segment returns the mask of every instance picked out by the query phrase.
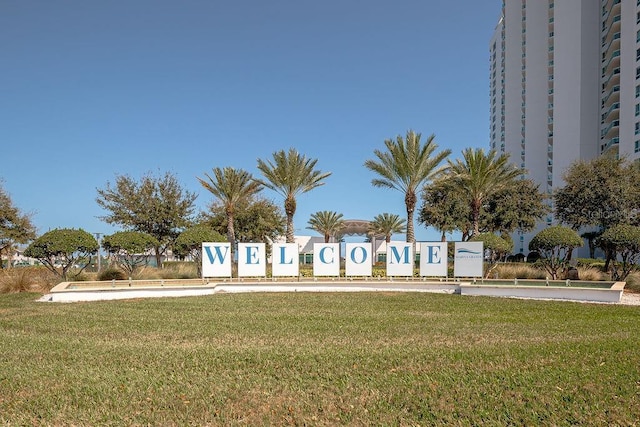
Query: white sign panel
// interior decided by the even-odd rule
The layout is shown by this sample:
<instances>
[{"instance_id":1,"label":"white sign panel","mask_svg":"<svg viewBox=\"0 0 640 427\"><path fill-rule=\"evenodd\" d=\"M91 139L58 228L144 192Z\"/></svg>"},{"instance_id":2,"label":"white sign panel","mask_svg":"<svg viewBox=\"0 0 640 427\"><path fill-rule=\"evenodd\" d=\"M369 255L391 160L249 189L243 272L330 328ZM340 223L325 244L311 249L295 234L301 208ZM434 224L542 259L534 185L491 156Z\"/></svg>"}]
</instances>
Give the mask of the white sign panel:
<instances>
[{"instance_id":1,"label":"white sign panel","mask_svg":"<svg viewBox=\"0 0 640 427\"><path fill-rule=\"evenodd\" d=\"M420 242L420 276L438 277L439 276L448 276L447 265L448 256L447 249L447 242Z\"/></svg>"},{"instance_id":2,"label":"white sign panel","mask_svg":"<svg viewBox=\"0 0 640 427\"><path fill-rule=\"evenodd\" d=\"M219 242L211 243L206 243L202 242L202 277L231 277L232 271L231 248L230 243L223 243Z\"/></svg>"},{"instance_id":3,"label":"white sign panel","mask_svg":"<svg viewBox=\"0 0 640 427\"><path fill-rule=\"evenodd\" d=\"M272 251L272 277L291 276L299 277L299 258L298 245L295 243L274 243Z\"/></svg>"},{"instance_id":4,"label":"white sign panel","mask_svg":"<svg viewBox=\"0 0 640 427\"><path fill-rule=\"evenodd\" d=\"M372 276L372 243L346 243L345 264L345 276Z\"/></svg>"},{"instance_id":5,"label":"white sign panel","mask_svg":"<svg viewBox=\"0 0 640 427\"><path fill-rule=\"evenodd\" d=\"M264 243L239 243L237 256L238 262L238 277L266 277L266 248Z\"/></svg>"},{"instance_id":6,"label":"white sign panel","mask_svg":"<svg viewBox=\"0 0 640 427\"><path fill-rule=\"evenodd\" d=\"M387 244L386 263L386 276L413 276L413 264L414 260L413 251L413 244L408 242L391 242Z\"/></svg>"},{"instance_id":7,"label":"white sign panel","mask_svg":"<svg viewBox=\"0 0 640 427\"><path fill-rule=\"evenodd\" d=\"M313 268L314 276L340 276L340 243L314 243L313 248L314 253L313 256Z\"/></svg>"},{"instance_id":8,"label":"white sign panel","mask_svg":"<svg viewBox=\"0 0 640 427\"><path fill-rule=\"evenodd\" d=\"M455 242L454 269L454 277L483 277L483 242Z\"/></svg>"}]
</instances>

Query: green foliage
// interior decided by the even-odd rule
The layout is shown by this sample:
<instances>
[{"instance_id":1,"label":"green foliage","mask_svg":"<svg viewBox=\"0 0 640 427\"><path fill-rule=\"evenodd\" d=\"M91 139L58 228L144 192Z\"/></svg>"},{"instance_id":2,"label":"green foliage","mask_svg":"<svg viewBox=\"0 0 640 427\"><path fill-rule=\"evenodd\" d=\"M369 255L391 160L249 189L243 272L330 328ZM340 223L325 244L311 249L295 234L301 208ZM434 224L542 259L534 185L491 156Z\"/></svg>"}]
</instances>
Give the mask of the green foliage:
<instances>
[{"instance_id":1,"label":"green foliage","mask_svg":"<svg viewBox=\"0 0 640 427\"><path fill-rule=\"evenodd\" d=\"M237 204L235 208L234 219L234 225L236 240L239 242L262 242L267 243L267 248L270 247L268 243L285 234L285 219L279 207L269 200L258 197L254 197ZM226 216L223 205L219 203L214 203L209 206L209 211L200 215L199 222L209 226L222 235L226 235L228 225Z\"/></svg>"},{"instance_id":2,"label":"green foliage","mask_svg":"<svg viewBox=\"0 0 640 427\"><path fill-rule=\"evenodd\" d=\"M640 259L640 227L624 224L618 224L606 230L597 240L598 245L604 248L612 254L612 278L615 280L624 280L635 267Z\"/></svg>"},{"instance_id":3,"label":"green foliage","mask_svg":"<svg viewBox=\"0 0 640 427\"><path fill-rule=\"evenodd\" d=\"M448 179L446 174L428 186L425 186L422 195L422 204L419 213L418 222L427 226L432 226L443 234L460 231L462 235L462 240L467 240L472 231L471 206L466 193L462 188L454 183L452 179Z\"/></svg>"},{"instance_id":4,"label":"green foliage","mask_svg":"<svg viewBox=\"0 0 640 427\"><path fill-rule=\"evenodd\" d=\"M93 236L89 233L81 229L54 229L44 234L31 243L24 252L25 256L29 257L36 258L52 272L65 280L71 268L74 268L79 261L97 253L99 245ZM78 274L87 266L79 266Z\"/></svg>"},{"instance_id":5,"label":"green foliage","mask_svg":"<svg viewBox=\"0 0 640 427\"><path fill-rule=\"evenodd\" d=\"M384 236L386 242L389 243L393 234L406 232L406 220L399 217L399 215L387 213L383 213L375 216L369 225L369 234L377 236Z\"/></svg>"},{"instance_id":6,"label":"green foliage","mask_svg":"<svg viewBox=\"0 0 640 427\"><path fill-rule=\"evenodd\" d=\"M128 176L117 176L114 187L108 182L105 188L97 190L98 196L96 200L99 206L106 210L108 214L100 218L111 224L117 224L128 230L143 232L154 236L160 244L154 248L157 265L161 265L161 257L173 242L181 230L190 225L192 216L194 212L196 195L183 189L173 174L165 172L164 176L156 177L150 174L145 175L138 181Z\"/></svg>"},{"instance_id":7,"label":"green foliage","mask_svg":"<svg viewBox=\"0 0 640 427\"><path fill-rule=\"evenodd\" d=\"M264 186L278 193L284 197L284 209L286 216L286 242L291 244L295 242L293 220L297 207L296 195L308 192L324 184L324 180L332 173L325 173L315 169L317 159L309 159L297 152L293 147L286 152L282 150L273 153L272 160L266 160L258 159L257 167L264 176L264 180L257 180Z\"/></svg>"},{"instance_id":8,"label":"green foliage","mask_svg":"<svg viewBox=\"0 0 640 427\"><path fill-rule=\"evenodd\" d=\"M15 244L25 244L36 237L36 230L31 221L31 215L22 213L13 203L12 199L2 186L2 181L0 181L0 260L1 260L3 255L7 256L9 265L11 262L11 254ZM0 270L4 267L0 261Z\"/></svg>"},{"instance_id":9,"label":"green foliage","mask_svg":"<svg viewBox=\"0 0 640 427\"><path fill-rule=\"evenodd\" d=\"M513 179L502 183L502 188L496 192L491 191L481 200L478 222L478 230L482 233L511 233L517 230L525 232L532 230L540 219L550 210L545 203L545 197L537 185L528 179ZM420 209L419 222L427 226L432 226L443 233L458 231L462 234L462 241L467 240L473 234L472 193L459 184L453 174L449 173L423 190L422 197L423 202Z\"/></svg>"},{"instance_id":10,"label":"green foliage","mask_svg":"<svg viewBox=\"0 0 640 427\"><path fill-rule=\"evenodd\" d=\"M639 219L637 215L637 208L640 204L640 171L637 166L624 159L618 159L608 156L601 156L589 161L577 161L568 168L563 176L565 185L554 193L555 214L558 219L576 229L589 226L605 230L617 224L637 224Z\"/></svg>"},{"instance_id":11,"label":"green foliage","mask_svg":"<svg viewBox=\"0 0 640 427\"><path fill-rule=\"evenodd\" d=\"M116 268L111 267L101 271L98 275L98 280L100 281L123 280L125 280L127 277L123 271Z\"/></svg>"},{"instance_id":12,"label":"green foliage","mask_svg":"<svg viewBox=\"0 0 640 427\"><path fill-rule=\"evenodd\" d=\"M110 255L110 256L130 277L139 266L147 265L150 251L159 245L158 240L149 234L135 231L121 231L104 237L102 243L103 247Z\"/></svg>"},{"instance_id":13,"label":"green foliage","mask_svg":"<svg viewBox=\"0 0 640 427\"><path fill-rule=\"evenodd\" d=\"M217 167L213 169L213 177L205 173L207 180L198 178L201 185L215 196L224 208L224 212L227 220L227 234L228 242L232 244L232 249L236 242L234 223L234 216L238 205L252 199L255 195L261 191L262 187L260 183L254 180L250 173L242 169L238 169L229 167L221 168Z\"/></svg>"},{"instance_id":14,"label":"green foliage","mask_svg":"<svg viewBox=\"0 0 640 427\"><path fill-rule=\"evenodd\" d=\"M501 191L516 185L515 180L523 175L523 171L511 165L507 154L498 154L494 149L486 153L480 148L476 149L468 148L462 151L463 158L453 162L449 160L449 167L447 173L447 178L452 180L453 185L459 188L463 193L468 201L471 213L472 234L480 234L480 217L483 203L490 197Z\"/></svg>"},{"instance_id":15,"label":"green foliage","mask_svg":"<svg viewBox=\"0 0 640 427\"><path fill-rule=\"evenodd\" d=\"M202 255L202 242L225 242L225 237L206 224L201 224L189 228L182 232L177 238L174 247L175 253L183 257L190 255L196 265L198 277L201 273Z\"/></svg>"},{"instance_id":16,"label":"green foliage","mask_svg":"<svg viewBox=\"0 0 640 427\"><path fill-rule=\"evenodd\" d=\"M539 185L528 179L516 179L507 183L500 191L488 196L482 205L480 217L480 227L487 231L497 233L511 233L515 231L526 232L532 231L536 226L539 220L545 216L550 210L549 206L545 203L546 197L539 189Z\"/></svg>"},{"instance_id":17,"label":"green foliage","mask_svg":"<svg viewBox=\"0 0 640 427\"><path fill-rule=\"evenodd\" d=\"M422 135L409 129L404 139L400 134L395 139L388 139L384 141L386 151L375 149L374 153L377 160L370 159L365 161L364 166L379 177L372 180L372 186L397 190L403 193L407 215L406 242L415 242L413 219L417 200L417 194L424 185L437 178L443 169L440 165L452 151L448 149L436 153L438 146L434 141L435 135L430 135L424 145L420 140Z\"/></svg>"},{"instance_id":18,"label":"green foliage","mask_svg":"<svg viewBox=\"0 0 640 427\"><path fill-rule=\"evenodd\" d=\"M331 237L335 237L339 235L344 226L343 214L332 211L319 211L312 214L308 222L309 226L307 228L315 231L323 235L325 243L328 243Z\"/></svg>"},{"instance_id":19,"label":"green foliage","mask_svg":"<svg viewBox=\"0 0 640 427\"><path fill-rule=\"evenodd\" d=\"M558 270L567 268L570 255L574 248L583 246L582 238L573 230L567 227L561 226L552 226L541 231L529 242L529 250L536 251L540 253L542 257L539 260L547 271L552 277L552 279L558 279Z\"/></svg>"}]
</instances>

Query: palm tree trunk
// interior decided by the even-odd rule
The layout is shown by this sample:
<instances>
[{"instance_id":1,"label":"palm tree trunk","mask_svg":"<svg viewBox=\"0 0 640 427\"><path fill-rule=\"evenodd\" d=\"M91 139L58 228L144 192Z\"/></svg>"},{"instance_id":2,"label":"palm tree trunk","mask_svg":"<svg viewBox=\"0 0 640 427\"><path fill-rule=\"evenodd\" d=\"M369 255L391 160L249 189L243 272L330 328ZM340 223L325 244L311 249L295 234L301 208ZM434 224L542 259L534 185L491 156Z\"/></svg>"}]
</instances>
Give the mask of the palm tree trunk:
<instances>
[{"instance_id":1,"label":"palm tree trunk","mask_svg":"<svg viewBox=\"0 0 640 427\"><path fill-rule=\"evenodd\" d=\"M287 217L286 232L286 243L295 243L295 238L293 224L293 219L296 209L296 201L293 196L289 195L285 201L285 212Z\"/></svg>"},{"instance_id":2,"label":"palm tree trunk","mask_svg":"<svg viewBox=\"0 0 640 427\"><path fill-rule=\"evenodd\" d=\"M407 191L405 198L405 202L407 213L407 227L406 242L413 243L415 242L414 225L413 219L416 202L416 198L415 193L411 191Z\"/></svg>"},{"instance_id":3,"label":"palm tree trunk","mask_svg":"<svg viewBox=\"0 0 640 427\"><path fill-rule=\"evenodd\" d=\"M295 243L295 238L293 226L293 215L291 215L287 214L286 233L286 243Z\"/></svg>"},{"instance_id":4,"label":"palm tree trunk","mask_svg":"<svg viewBox=\"0 0 640 427\"><path fill-rule=\"evenodd\" d=\"M479 218L480 214L481 200L473 200L472 205L472 211L473 231L473 235L475 236L479 234Z\"/></svg>"},{"instance_id":5,"label":"palm tree trunk","mask_svg":"<svg viewBox=\"0 0 640 427\"><path fill-rule=\"evenodd\" d=\"M233 213L227 210L227 238L230 244L230 253L232 264L234 259L235 236L234 220Z\"/></svg>"}]
</instances>

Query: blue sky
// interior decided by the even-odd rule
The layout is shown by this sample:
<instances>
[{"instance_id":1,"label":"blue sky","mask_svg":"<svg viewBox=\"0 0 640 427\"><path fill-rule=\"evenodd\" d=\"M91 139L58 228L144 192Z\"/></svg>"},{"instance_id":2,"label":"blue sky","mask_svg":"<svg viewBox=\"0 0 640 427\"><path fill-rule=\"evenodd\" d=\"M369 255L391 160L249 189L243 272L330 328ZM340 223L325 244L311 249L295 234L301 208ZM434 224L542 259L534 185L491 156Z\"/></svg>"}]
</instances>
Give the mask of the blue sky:
<instances>
[{"instance_id":1,"label":"blue sky","mask_svg":"<svg viewBox=\"0 0 640 427\"><path fill-rule=\"evenodd\" d=\"M198 193L197 208L204 211L213 198L196 180L215 167L231 166L245 169L258 176L255 160L269 158L273 152L294 147L307 156L318 159L319 170L332 172L325 185L299 197L295 220L296 234L315 234L305 228L310 215L318 210L335 210L350 219L369 219L383 211L405 215L402 193L371 187L372 174L362 166L385 141L412 129L426 137L433 133L440 149L450 148L455 159L465 147L488 147L488 43L500 13L501 1L359 0L288 1L149 0L1 0L0 9L0 180L22 212L31 212L40 233L60 227L80 227L90 232L112 233L116 229L97 218L105 214L96 203L96 191L122 174L138 178L149 172L159 175L172 171L185 189ZM438 233L416 224L417 240L439 239ZM281 204L280 196L267 190L262 194Z\"/></svg>"}]
</instances>

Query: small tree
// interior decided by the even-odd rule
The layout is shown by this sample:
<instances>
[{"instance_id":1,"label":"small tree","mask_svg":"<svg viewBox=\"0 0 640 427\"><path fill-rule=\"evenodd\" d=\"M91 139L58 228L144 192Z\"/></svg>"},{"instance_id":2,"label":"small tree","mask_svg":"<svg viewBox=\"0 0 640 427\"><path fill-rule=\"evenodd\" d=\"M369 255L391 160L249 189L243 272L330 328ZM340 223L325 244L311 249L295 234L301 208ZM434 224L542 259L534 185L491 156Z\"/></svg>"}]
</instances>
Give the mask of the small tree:
<instances>
[{"instance_id":1,"label":"small tree","mask_svg":"<svg viewBox=\"0 0 640 427\"><path fill-rule=\"evenodd\" d=\"M486 271L485 276L487 278L489 277L491 272L497 267L499 260L505 257L507 253L511 252L513 248L513 243L506 240L492 233L482 233L473 236L469 241L482 242L484 249L489 252L489 266Z\"/></svg>"},{"instance_id":2,"label":"small tree","mask_svg":"<svg viewBox=\"0 0 640 427\"><path fill-rule=\"evenodd\" d=\"M103 248L108 252L117 265L125 271L130 277L137 268L147 264L152 250L160 244L156 238L146 233L131 231L121 231L104 237L102 243Z\"/></svg>"},{"instance_id":3,"label":"small tree","mask_svg":"<svg viewBox=\"0 0 640 427\"><path fill-rule=\"evenodd\" d=\"M635 267L640 258L640 227L622 224L611 227L597 239L597 243L604 248L612 253L611 270L611 275L614 280L624 280Z\"/></svg>"},{"instance_id":4,"label":"small tree","mask_svg":"<svg viewBox=\"0 0 640 427\"><path fill-rule=\"evenodd\" d=\"M382 213L383 214L376 215L369 225L369 233L374 236L383 235L385 238L386 243L389 243L393 234L398 233L406 233L406 220L401 218L398 214Z\"/></svg>"},{"instance_id":5,"label":"small tree","mask_svg":"<svg viewBox=\"0 0 640 427\"><path fill-rule=\"evenodd\" d=\"M286 217L286 243L295 243L293 219L297 208L297 196L308 192L324 184L325 179L330 176L331 172L323 172L315 168L318 159L309 158L299 153L295 148L291 148L287 151L281 150L273 153L272 160L266 160L258 159L258 168L264 177L264 180L257 180L264 186L276 192L284 197L284 209Z\"/></svg>"},{"instance_id":6,"label":"small tree","mask_svg":"<svg viewBox=\"0 0 640 427\"><path fill-rule=\"evenodd\" d=\"M541 255L540 261L547 272L551 275L554 280L558 278L558 271L567 268L570 255L574 248L583 246L582 238L573 230L567 227L561 226L553 226L545 229L538 233L529 243L529 251L538 251Z\"/></svg>"},{"instance_id":7,"label":"small tree","mask_svg":"<svg viewBox=\"0 0 640 427\"><path fill-rule=\"evenodd\" d=\"M97 190L98 196L96 201L108 214L100 218L110 224L117 224L128 230L137 231L147 233L155 237L159 243L155 248L156 264L160 267L163 254L183 229L191 224L191 218L195 209L195 200L197 195L182 188L174 174L166 173L162 176L145 175L138 181L128 176L117 176L114 186L108 182L105 188Z\"/></svg>"},{"instance_id":8,"label":"small tree","mask_svg":"<svg viewBox=\"0 0 640 427\"><path fill-rule=\"evenodd\" d=\"M200 224L189 228L180 234L176 240L174 248L175 251L182 256L190 255L196 264L196 266L198 275L201 275L202 254L202 242L225 242L227 239L221 234L209 226Z\"/></svg>"},{"instance_id":9,"label":"small tree","mask_svg":"<svg viewBox=\"0 0 640 427\"><path fill-rule=\"evenodd\" d=\"M306 228L316 231L324 236L325 243L329 242L331 237L336 237L344 227L343 214L332 211L319 211L313 214L312 214L308 222L309 226Z\"/></svg>"},{"instance_id":10,"label":"small tree","mask_svg":"<svg viewBox=\"0 0 640 427\"><path fill-rule=\"evenodd\" d=\"M36 230L31 221L31 215L22 213L13 203L10 196L3 188L0 180L0 270L3 266L1 260L3 254L7 254L8 267L11 267L12 255L12 251L16 243L24 244L36 237Z\"/></svg>"},{"instance_id":11,"label":"small tree","mask_svg":"<svg viewBox=\"0 0 640 427\"><path fill-rule=\"evenodd\" d=\"M98 243L91 234L81 229L54 229L44 234L31 243L25 251L25 256L38 259L43 265L56 275L66 280L70 269L74 267L80 260L85 259L98 252ZM80 265L78 275L88 264Z\"/></svg>"}]
</instances>

